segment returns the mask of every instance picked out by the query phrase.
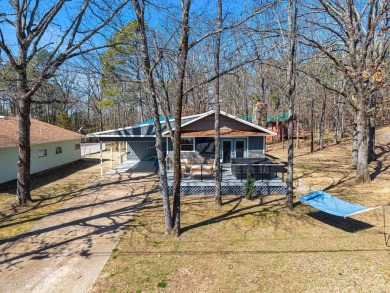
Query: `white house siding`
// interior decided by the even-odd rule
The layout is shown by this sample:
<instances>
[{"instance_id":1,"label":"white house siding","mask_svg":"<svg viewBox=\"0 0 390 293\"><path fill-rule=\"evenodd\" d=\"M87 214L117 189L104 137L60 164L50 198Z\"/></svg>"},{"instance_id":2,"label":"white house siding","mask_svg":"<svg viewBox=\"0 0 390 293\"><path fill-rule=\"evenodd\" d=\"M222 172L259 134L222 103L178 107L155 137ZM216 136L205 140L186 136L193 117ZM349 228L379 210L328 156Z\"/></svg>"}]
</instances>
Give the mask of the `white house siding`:
<instances>
[{"instance_id":1,"label":"white house siding","mask_svg":"<svg viewBox=\"0 0 390 293\"><path fill-rule=\"evenodd\" d=\"M32 145L31 148L31 174L42 171L75 161L79 160L81 157L81 153L80 149L75 149L75 144L80 144L80 140L73 140L67 141L49 143ZM0 183L2 183L16 179L17 173L18 151L18 147L12 147L8 148L0 148ZM47 156L43 157L38 157L38 150L47 149ZM56 154L56 148L61 146L62 153Z\"/></svg>"}]
</instances>

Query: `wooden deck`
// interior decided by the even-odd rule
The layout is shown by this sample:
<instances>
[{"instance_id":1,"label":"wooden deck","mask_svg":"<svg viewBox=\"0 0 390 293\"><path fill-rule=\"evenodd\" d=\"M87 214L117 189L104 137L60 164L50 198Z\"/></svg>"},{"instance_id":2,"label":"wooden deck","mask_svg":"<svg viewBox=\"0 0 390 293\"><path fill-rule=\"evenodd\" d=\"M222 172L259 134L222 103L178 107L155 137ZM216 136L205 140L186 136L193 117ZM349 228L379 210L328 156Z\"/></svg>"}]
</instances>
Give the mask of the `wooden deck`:
<instances>
[{"instance_id":1,"label":"wooden deck","mask_svg":"<svg viewBox=\"0 0 390 293\"><path fill-rule=\"evenodd\" d=\"M189 171L182 178L180 191L182 195L215 195L215 178L199 177L193 178L189 176ZM237 179L232 173L229 165L224 164L222 170L221 195L242 195L245 185L245 179ZM256 194L268 195L273 194L286 194L286 184L282 177L274 176L269 179L260 180L256 180L254 186L254 190ZM112 170L110 170L107 174L127 172L140 172L153 173L154 169L153 162L147 161L126 161ZM168 174L168 191L173 194L173 170L171 165Z\"/></svg>"},{"instance_id":2,"label":"wooden deck","mask_svg":"<svg viewBox=\"0 0 390 293\"><path fill-rule=\"evenodd\" d=\"M202 178L198 177L194 178L190 177L190 175L187 171L181 181L181 194L186 195L193 195L197 194L202 195L211 195L215 193L215 178L206 177ZM245 186L245 179L237 179L232 173L230 167L224 165L222 169L222 173L221 192L223 195L242 194ZM269 179L260 180L256 180L254 185L255 187L255 193L259 193L264 195L275 194L286 194L286 184L281 177L274 176ZM168 172L168 184L169 192L173 192L173 176L174 174L171 168Z\"/></svg>"}]
</instances>

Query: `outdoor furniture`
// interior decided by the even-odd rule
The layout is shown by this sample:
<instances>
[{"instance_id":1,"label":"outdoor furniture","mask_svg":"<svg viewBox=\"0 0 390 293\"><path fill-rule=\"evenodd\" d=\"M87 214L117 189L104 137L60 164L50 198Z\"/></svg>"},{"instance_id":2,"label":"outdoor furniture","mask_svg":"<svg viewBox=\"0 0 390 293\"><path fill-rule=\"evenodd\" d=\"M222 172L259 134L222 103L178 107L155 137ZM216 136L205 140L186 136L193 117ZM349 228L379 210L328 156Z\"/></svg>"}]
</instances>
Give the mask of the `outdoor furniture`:
<instances>
[{"instance_id":1,"label":"outdoor furniture","mask_svg":"<svg viewBox=\"0 0 390 293\"><path fill-rule=\"evenodd\" d=\"M191 165L190 176L193 177L213 177L214 173L214 167L209 165L193 165L192 167Z\"/></svg>"},{"instance_id":2,"label":"outdoor furniture","mask_svg":"<svg viewBox=\"0 0 390 293\"><path fill-rule=\"evenodd\" d=\"M186 167L187 169L186 165L181 165L181 175L184 176L186 172Z\"/></svg>"},{"instance_id":3,"label":"outdoor furniture","mask_svg":"<svg viewBox=\"0 0 390 293\"><path fill-rule=\"evenodd\" d=\"M246 179L248 173L257 180L264 180L264 179L268 180L272 178L272 170L276 172L278 166L274 165L267 159L263 158L251 159L247 158L243 159L239 159L235 158L237 159L232 159L231 170L232 174L238 179L243 180L241 179Z\"/></svg>"}]
</instances>

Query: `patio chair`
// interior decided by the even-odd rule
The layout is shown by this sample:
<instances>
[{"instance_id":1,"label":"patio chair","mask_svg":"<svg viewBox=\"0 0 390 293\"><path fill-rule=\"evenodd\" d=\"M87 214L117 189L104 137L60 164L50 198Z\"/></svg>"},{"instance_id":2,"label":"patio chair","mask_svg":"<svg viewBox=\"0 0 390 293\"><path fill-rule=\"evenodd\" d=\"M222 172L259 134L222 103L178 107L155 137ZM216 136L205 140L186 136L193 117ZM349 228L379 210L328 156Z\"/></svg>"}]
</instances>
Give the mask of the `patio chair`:
<instances>
[{"instance_id":1,"label":"patio chair","mask_svg":"<svg viewBox=\"0 0 390 293\"><path fill-rule=\"evenodd\" d=\"M181 166L182 165L188 165L189 161L188 163L188 159L180 159Z\"/></svg>"},{"instance_id":2,"label":"patio chair","mask_svg":"<svg viewBox=\"0 0 390 293\"><path fill-rule=\"evenodd\" d=\"M186 172L186 165L181 165L181 175L184 176Z\"/></svg>"},{"instance_id":3,"label":"patio chair","mask_svg":"<svg viewBox=\"0 0 390 293\"><path fill-rule=\"evenodd\" d=\"M214 166L204 165L205 166L199 165L193 165L195 166L191 166L190 176L193 177L213 177L214 173Z\"/></svg>"}]
</instances>

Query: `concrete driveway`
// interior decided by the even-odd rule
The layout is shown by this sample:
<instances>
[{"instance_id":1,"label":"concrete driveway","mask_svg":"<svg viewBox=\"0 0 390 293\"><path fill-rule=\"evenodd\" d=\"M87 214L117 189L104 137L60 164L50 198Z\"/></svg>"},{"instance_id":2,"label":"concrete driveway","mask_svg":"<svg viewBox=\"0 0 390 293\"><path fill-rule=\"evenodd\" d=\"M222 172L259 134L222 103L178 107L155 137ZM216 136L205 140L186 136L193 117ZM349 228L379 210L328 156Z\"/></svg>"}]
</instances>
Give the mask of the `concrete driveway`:
<instances>
[{"instance_id":1,"label":"concrete driveway","mask_svg":"<svg viewBox=\"0 0 390 293\"><path fill-rule=\"evenodd\" d=\"M0 241L0 292L87 292L100 273L103 267L125 231L132 224L136 210L142 208L147 201L148 194L155 189L157 184L156 177L149 173L128 173L111 173L101 178L100 184L84 190L81 195L69 201L58 210L38 222L28 231L16 237Z\"/></svg>"}]
</instances>

